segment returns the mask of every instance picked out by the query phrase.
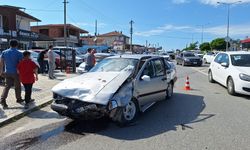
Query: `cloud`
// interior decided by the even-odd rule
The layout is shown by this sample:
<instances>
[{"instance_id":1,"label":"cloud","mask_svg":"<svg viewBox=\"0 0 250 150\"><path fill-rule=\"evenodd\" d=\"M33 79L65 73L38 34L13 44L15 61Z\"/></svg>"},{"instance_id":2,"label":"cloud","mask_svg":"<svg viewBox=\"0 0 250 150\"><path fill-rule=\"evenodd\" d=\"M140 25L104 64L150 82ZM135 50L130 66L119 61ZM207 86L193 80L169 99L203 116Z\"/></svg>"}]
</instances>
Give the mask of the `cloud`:
<instances>
[{"instance_id":1,"label":"cloud","mask_svg":"<svg viewBox=\"0 0 250 150\"><path fill-rule=\"evenodd\" d=\"M229 31L230 36L234 37L235 36L245 36L250 35L250 27L249 29L250 24L244 24L242 25L231 25L230 28L230 33ZM206 33L218 36L226 36L226 33L227 27L223 25L224 26L218 26L206 28L204 29L204 33ZM200 32L200 29L195 29L195 32Z\"/></svg>"},{"instance_id":2,"label":"cloud","mask_svg":"<svg viewBox=\"0 0 250 150\"><path fill-rule=\"evenodd\" d=\"M173 0L171 1L175 4L178 4L189 3L189 0Z\"/></svg>"},{"instance_id":3,"label":"cloud","mask_svg":"<svg viewBox=\"0 0 250 150\"><path fill-rule=\"evenodd\" d=\"M209 5L217 6L219 4L216 2L230 3L238 2L240 0L199 0L201 3ZM237 3L240 4L245 3L249 3L250 1L250 0L241 0L241 3Z\"/></svg>"},{"instance_id":4,"label":"cloud","mask_svg":"<svg viewBox=\"0 0 250 150\"><path fill-rule=\"evenodd\" d=\"M135 35L140 36L148 37L153 36L160 35L166 32L175 31L179 31L184 30L192 28L188 26L176 26L169 24L159 27L157 27L157 28L146 31L138 32L135 33Z\"/></svg>"}]
</instances>

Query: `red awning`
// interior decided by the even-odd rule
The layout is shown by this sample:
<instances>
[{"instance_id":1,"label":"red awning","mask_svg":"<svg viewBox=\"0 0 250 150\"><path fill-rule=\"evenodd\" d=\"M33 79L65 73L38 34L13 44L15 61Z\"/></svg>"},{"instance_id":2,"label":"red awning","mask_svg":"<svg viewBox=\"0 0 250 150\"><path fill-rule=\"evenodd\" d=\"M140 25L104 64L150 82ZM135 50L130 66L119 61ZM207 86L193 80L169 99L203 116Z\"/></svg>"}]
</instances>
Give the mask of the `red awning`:
<instances>
[{"instance_id":1,"label":"red awning","mask_svg":"<svg viewBox=\"0 0 250 150\"><path fill-rule=\"evenodd\" d=\"M241 43L250 43L250 38L243 40L241 40Z\"/></svg>"}]
</instances>

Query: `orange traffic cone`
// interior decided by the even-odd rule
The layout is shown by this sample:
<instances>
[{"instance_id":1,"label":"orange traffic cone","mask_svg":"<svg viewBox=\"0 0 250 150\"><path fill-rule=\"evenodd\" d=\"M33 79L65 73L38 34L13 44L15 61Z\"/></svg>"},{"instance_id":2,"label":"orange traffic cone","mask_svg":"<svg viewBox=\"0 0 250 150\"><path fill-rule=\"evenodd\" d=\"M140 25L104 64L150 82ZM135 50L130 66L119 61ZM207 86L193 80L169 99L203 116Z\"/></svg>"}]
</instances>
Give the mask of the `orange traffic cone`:
<instances>
[{"instance_id":1,"label":"orange traffic cone","mask_svg":"<svg viewBox=\"0 0 250 150\"><path fill-rule=\"evenodd\" d=\"M188 91L191 90L190 86L189 77L187 76L185 85L184 90Z\"/></svg>"}]
</instances>

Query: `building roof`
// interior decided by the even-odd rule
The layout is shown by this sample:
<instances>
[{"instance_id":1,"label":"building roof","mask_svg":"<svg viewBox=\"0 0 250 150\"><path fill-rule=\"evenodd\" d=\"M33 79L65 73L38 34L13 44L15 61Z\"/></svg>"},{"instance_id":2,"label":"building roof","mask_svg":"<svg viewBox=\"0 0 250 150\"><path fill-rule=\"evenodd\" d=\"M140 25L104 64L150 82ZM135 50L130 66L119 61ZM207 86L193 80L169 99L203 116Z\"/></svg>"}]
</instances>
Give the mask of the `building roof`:
<instances>
[{"instance_id":1,"label":"building roof","mask_svg":"<svg viewBox=\"0 0 250 150\"><path fill-rule=\"evenodd\" d=\"M22 9L26 10L25 9L25 8L13 6L5 5L0 5L0 9L7 9L15 11L17 15L18 15L31 19L31 21L36 22L40 22L42 21L28 14L23 11L19 10Z\"/></svg>"},{"instance_id":2,"label":"building roof","mask_svg":"<svg viewBox=\"0 0 250 150\"><path fill-rule=\"evenodd\" d=\"M241 40L241 43L250 43L250 38L248 38L244 40Z\"/></svg>"},{"instance_id":3,"label":"building roof","mask_svg":"<svg viewBox=\"0 0 250 150\"><path fill-rule=\"evenodd\" d=\"M64 24L46 24L48 25L44 25L32 26L32 28L42 28L45 27L43 28L53 27L64 28ZM90 33L87 31L82 29L71 24L67 24L67 26L66 24L67 28L76 29L74 30L79 30L81 34L82 33Z\"/></svg>"},{"instance_id":4,"label":"building roof","mask_svg":"<svg viewBox=\"0 0 250 150\"><path fill-rule=\"evenodd\" d=\"M112 32L107 33L103 34L97 36L101 37L105 37L118 36L122 36L129 37L125 35L121 32L115 31Z\"/></svg>"}]
</instances>

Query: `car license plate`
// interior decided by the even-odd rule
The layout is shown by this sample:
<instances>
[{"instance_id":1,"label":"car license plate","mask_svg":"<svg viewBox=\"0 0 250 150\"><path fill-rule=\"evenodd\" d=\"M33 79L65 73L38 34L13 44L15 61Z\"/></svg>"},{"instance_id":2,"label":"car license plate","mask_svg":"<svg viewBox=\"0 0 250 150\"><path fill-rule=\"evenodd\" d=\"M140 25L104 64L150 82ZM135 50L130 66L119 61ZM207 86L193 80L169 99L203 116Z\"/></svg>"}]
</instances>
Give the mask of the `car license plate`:
<instances>
[{"instance_id":1,"label":"car license plate","mask_svg":"<svg viewBox=\"0 0 250 150\"><path fill-rule=\"evenodd\" d=\"M197 64L197 62L193 62L193 64Z\"/></svg>"}]
</instances>

